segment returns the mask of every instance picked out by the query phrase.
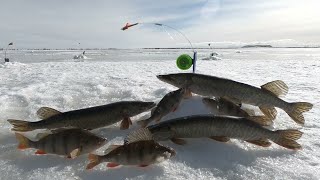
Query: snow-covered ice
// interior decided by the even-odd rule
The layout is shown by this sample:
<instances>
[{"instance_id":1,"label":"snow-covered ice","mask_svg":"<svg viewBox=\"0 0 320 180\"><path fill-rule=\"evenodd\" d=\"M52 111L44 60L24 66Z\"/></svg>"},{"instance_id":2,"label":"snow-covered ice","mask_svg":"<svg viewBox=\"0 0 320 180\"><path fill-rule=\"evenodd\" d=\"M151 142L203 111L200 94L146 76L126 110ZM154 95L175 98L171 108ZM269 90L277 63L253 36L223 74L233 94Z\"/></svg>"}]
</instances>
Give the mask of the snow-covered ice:
<instances>
[{"instance_id":1,"label":"snow-covered ice","mask_svg":"<svg viewBox=\"0 0 320 180\"><path fill-rule=\"evenodd\" d=\"M22 119L30 121L37 121L36 112L40 107L45 106L51 107L61 111L65 111L110 103L123 100L138 100L159 102L163 95L176 88L157 79L155 75L160 74L183 72L177 69L174 61L181 53L191 53L187 50L108 50L86 51L86 55L89 59L77 63L71 58L78 52L70 51L10 51L7 55L10 59L10 63L0 63L0 179L137 179L319 179L320 175L320 97L320 49L313 49L256 48L252 49L241 49L241 53L236 53L237 49L221 49L216 50L223 58L219 61L198 61L196 72L223 77L258 86L274 80L281 79L289 86L289 92L284 99L291 102L298 101L306 101L314 104L314 109L304 114L306 121L304 126L296 125L283 110L278 109L278 115L272 128L276 129L291 128L297 128L305 133L298 142L304 147L302 151L291 151L274 144L268 148L259 147L237 140L233 140L229 143L221 143L208 139L198 139L188 140L188 144L184 146L175 145L171 142L162 142L176 150L177 155L171 159L145 168L124 166L116 169L109 169L103 164L90 171L83 170L88 162L87 156L82 156L74 160L69 160L62 157L52 155L34 156L35 149L21 151L17 149L17 143L7 118ZM194 97L183 101L177 112L167 115L164 119L187 115L208 113L208 109L201 103L200 97ZM120 143L125 135L131 131L139 127L135 124L128 130L121 131L118 124L96 130L94 132L109 139L109 144ZM202 50L197 53L199 58L208 56L211 50ZM149 117L149 112L133 118L133 121ZM107 145L97 151L101 153Z\"/></svg>"}]
</instances>

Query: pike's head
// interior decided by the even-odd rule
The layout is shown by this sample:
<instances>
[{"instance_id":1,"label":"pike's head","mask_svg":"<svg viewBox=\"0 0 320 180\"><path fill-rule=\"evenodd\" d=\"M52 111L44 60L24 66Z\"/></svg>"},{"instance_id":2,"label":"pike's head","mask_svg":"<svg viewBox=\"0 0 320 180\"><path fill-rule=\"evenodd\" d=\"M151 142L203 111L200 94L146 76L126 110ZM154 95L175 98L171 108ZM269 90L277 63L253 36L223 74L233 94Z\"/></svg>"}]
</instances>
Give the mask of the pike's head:
<instances>
[{"instance_id":1,"label":"pike's head","mask_svg":"<svg viewBox=\"0 0 320 180\"><path fill-rule=\"evenodd\" d=\"M168 147L158 144L156 147L156 153L157 155L156 160L157 162L161 162L172 157L176 155L176 154L175 150L169 147Z\"/></svg>"},{"instance_id":2,"label":"pike's head","mask_svg":"<svg viewBox=\"0 0 320 180\"><path fill-rule=\"evenodd\" d=\"M170 139L174 137L174 133L171 129L171 128L168 124L162 123L161 124L157 124L149 126L148 128L149 130L152 134L154 140L157 141L165 141Z\"/></svg>"},{"instance_id":3,"label":"pike's head","mask_svg":"<svg viewBox=\"0 0 320 180\"><path fill-rule=\"evenodd\" d=\"M191 80L190 75L191 74L185 73L180 73L176 74L172 74L162 75L157 75L157 78L162 81L177 87L180 88L186 87L188 85L188 81L190 81Z\"/></svg>"},{"instance_id":4,"label":"pike's head","mask_svg":"<svg viewBox=\"0 0 320 180\"><path fill-rule=\"evenodd\" d=\"M152 108L156 106L156 103L152 102L146 102L140 101L142 102L137 102L137 110L143 112L147 111Z\"/></svg>"},{"instance_id":5,"label":"pike's head","mask_svg":"<svg viewBox=\"0 0 320 180\"><path fill-rule=\"evenodd\" d=\"M180 88L180 89L170 92L169 96L177 101L178 101L183 97L187 96L187 88Z\"/></svg>"}]
</instances>

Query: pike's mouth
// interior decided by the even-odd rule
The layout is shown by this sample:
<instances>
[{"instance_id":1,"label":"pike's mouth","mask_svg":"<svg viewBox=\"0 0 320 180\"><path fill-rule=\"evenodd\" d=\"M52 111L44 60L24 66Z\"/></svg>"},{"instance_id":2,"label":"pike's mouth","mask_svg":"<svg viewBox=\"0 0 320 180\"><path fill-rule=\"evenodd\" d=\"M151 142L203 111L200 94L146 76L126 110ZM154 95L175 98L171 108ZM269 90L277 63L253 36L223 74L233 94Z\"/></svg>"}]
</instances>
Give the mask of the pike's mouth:
<instances>
[{"instance_id":1,"label":"pike's mouth","mask_svg":"<svg viewBox=\"0 0 320 180\"><path fill-rule=\"evenodd\" d=\"M171 78L167 75L158 75L156 76L159 80L164 81L169 81L170 79Z\"/></svg>"}]
</instances>

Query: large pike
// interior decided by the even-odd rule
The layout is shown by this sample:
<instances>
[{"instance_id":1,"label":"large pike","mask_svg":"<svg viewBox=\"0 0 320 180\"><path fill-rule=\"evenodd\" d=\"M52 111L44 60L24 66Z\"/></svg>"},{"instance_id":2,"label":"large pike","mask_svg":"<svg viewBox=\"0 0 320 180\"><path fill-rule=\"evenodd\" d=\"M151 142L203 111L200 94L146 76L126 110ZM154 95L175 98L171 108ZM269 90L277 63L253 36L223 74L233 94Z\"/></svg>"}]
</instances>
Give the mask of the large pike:
<instances>
[{"instance_id":1,"label":"large pike","mask_svg":"<svg viewBox=\"0 0 320 180\"><path fill-rule=\"evenodd\" d=\"M177 90L167 93L156 106L154 111L152 111L151 116L150 118L143 120L138 121L137 123L143 127L145 127L151 122L155 120L156 122L160 121L162 117L163 117L169 113L175 111L178 107L181 101L186 95L186 93L187 93L185 88L181 88Z\"/></svg>"},{"instance_id":2,"label":"large pike","mask_svg":"<svg viewBox=\"0 0 320 180\"><path fill-rule=\"evenodd\" d=\"M153 140L152 139L152 133L148 132L143 134L138 134L134 133L135 137L131 138L132 137L128 137L125 141L124 145L112 145L105 151L106 155L101 156L93 154L89 154L89 158L90 162L85 169L91 169L97 165L103 162L108 162L107 167L115 167L121 165L137 165L143 167L147 166L151 164L158 163L167 159L175 155L175 151L171 148L161 145Z\"/></svg>"},{"instance_id":3,"label":"large pike","mask_svg":"<svg viewBox=\"0 0 320 180\"><path fill-rule=\"evenodd\" d=\"M69 158L74 158L80 155L92 152L105 144L106 144L107 140L101 137L99 137L88 131L83 130L79 129L60 129L53 132L53 134L48 134L42 135L41 139L37 141L33 141L18 133L16 133L16 137L19 142L18 148L21 149L33 148L38 149L35 154L54 154L61 155L65 156Z\"/></svg>"},{"instance_id":4,"label":"large pike","mask_svg":"<svg viewBox=\"0 0 320 180\"><path fill-rule=\"evenodd\" d=\"M211 138L215 140L225 142L229 141L229 138L233 138L243 140L260 146L267 147L271 145L268 139L274 142L279 145L287 148L296 150L301 149L301 145L296 142L301 136L302 132L294 129L280 130L272 131L267 129L252 121L245 118L241 118L224 116L202 115L194 115L170 120L153 125L146 128L152 133L154 140L159 141L171 140L178 144L183 144L187 143L181 138L201 138L206 137Z\"/></svg>"},{"instance_id":5,"label":"large pike","mask_svg":"<svg viewBox=\"0 0 320 180\"><path fill-rule=\"evenodd\" d=\"M30 122L19 120L15 120L9 119L8 122L15 126L11 129L14 131L31 131L37 129L54 129L70 127L90 130L114 124L122 120L121 124L120 129L128 129L131 123L130 117L137 115L150 109L155 106L155 102L129 101L122 101L105 105L76 110L65 112L60 112L56 110L51 108L45 107L40 108L37 112L37 114L42 120L35 122Z\"/></svg>"},{"instance_id":6,"label":"large pike","mask_svg":"<svg viewBox=\"0 0 320 180\"><path fill-rule=\"evenodd\" d=\"M305 121L302 113L308 111L312 108L313 104L306 102L300 102L290 103L283 100L278 97L284 95L288 92L288 87L284 82L279 80L273 81L261 86L261 88L256 87L246 84L228 79L212 76L200 74L192 73L177 73L179 74L158 75L157 77L162 81L166 82L179 88L186 87L194 93L205 96L225 97L226 98L235 99L245 103L253 105L258 106L263 113L267 116L273 119L275 118L277 112L275 108L276 107L283 109L294 121L300 124L304 124Z\"/></svg>"}]
</instances>

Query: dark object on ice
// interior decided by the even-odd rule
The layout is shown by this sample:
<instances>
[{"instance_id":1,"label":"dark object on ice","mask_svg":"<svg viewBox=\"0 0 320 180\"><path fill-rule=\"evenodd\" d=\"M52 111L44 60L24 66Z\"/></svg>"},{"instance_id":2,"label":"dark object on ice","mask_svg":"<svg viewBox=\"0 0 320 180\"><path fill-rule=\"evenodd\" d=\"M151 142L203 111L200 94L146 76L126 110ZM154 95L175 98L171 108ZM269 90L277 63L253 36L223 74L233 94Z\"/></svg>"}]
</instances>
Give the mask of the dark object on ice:
<instances>
[{"instance_id":1,"label":"dark object on ice","mask_svg":"<svg viewBox=\"0 0 320 180\"><path fill-rule=\"evenodd\" d=\"M5 51L5 62L9 62L9 58L6 57L6 53L8 48L9 48L9 46L13 45L13 42L10 42L7 47Z\"/></svg>"},{"instance_id":2,"label":"dark object on ice","mask_svg":"<svg viewBox=\"0 0 320 180\"><path fill-rule=\"evenodd\" d=\"M270 45L244 45L246 46L242 46L242 48L254 48L261 47L268 48L272 48L272 46Z\"/></svg>"},{"instance_id":3,"label":"dark object on ice","mask_svg":"<svg viewBox=\"0 0 320 180\"><path fill-rule=\"evenodd\" d=\"M84 50L82 54L85 55L85 51Z\"/></svg>"}]
</instances>

